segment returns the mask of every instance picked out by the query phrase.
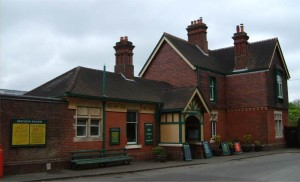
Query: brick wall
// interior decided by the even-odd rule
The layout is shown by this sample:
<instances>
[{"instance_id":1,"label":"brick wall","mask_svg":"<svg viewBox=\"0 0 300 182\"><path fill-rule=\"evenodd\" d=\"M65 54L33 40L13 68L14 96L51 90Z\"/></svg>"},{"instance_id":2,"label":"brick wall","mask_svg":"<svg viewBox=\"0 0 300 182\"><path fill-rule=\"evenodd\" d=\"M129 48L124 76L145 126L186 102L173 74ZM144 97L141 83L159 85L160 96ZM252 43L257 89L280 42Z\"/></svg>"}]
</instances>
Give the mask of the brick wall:
<instances>
[{"instance_id":1,"label":"brick wall","mask_svg":"<svg viewBox=\"0 0 300 182\"><path fill-rule=\"evenodd\" d=\"M247 134L251 134L254 141L258 140L264 143L268 143L268 133L266 132L268 129L267 121L268 123L267 112L268 114L267 108L252 108L250 109L239 109L229 110L227 114L228 115L228 119L226 122L226 126L227 134L226 138L231 140L236 138L241 141L243 140L243 135ZM274 126L273 129L274 131Z\"/></svg>"},{"instance_id":2,"label":"brick wall","mask_svg":"<svg viewBox=\"0 0 300 182\"><path fill-rule=\"evenodd\" d=\"M186 86L195 86L197 82L197 74L170 46L169 44L165 43L163 43L163 44L158 52L147 69L143 76L143 78L168 82L175 86L179 87Z\"/></svg>"},{"instance_id":3,"label":"brick wall","mask_svg":"<svg viewBox=\"0 0 300 182\"><path fill-rule=\"evenodd\" d=\"M135 160L139 160L152 159L153 157L152 152L151 154L152 148L158 143L155 141L156 135L155 136L156 131L155 118L155 114L149 114L139 113L138 120L138 145L141 145L141 148L133 149L128 149L128 154L134 156ZM106 134L106 148L117 148L124 147L127 145L126 128L126 112L107 112L106 117L106 128L107 126ZM152 123L153 125L153 134L154 144L152 145L146 145L145 143L144 130L145 123ZM110 145L110 139L109 132L110 128L120 128L120 138L121 140L119 145Z\"/></svg>"},{"instance_id":4,"label":"brick wall","mask_svg":"<svg viewBox=\"0 0 300 182\"><path fill-rule=\"evenodd\" d=\"M242 74L230 76L226 77L226 97L228 109L237 108L254 108L258 107L267 106L267 80L266 73L264 72L258 72L256 73Z\"/></svg>"},{"instance_id":5,"label":"brick wall","mask_svg":"<svg viewBox=\"0 0 300 182\"><path fill-rule=\"evenodd\" d=\"M4 147L4 175L22 173L46 171L46 163L52 163L52 170L56 170L60 168L64 168L68 166L68 162L70 159L70 155L69 151L74 148L73 141L74 132L72 120L74 113L70 110L67 109L67 104L65 101L56 99L44 99L21 96L6 96L0 95L0 101L1 105L0 142ZM11 134L10 125L11 119L24 119L43 120L47 120L47 127L46 146L38 147L11 147Z\"/></svg>"},{"instance_id":6,"label":"brick wall","mask_svg":"<svg viewBox=\"0 0 300 182\"><path fill-rule=\"evenodd\" d=\"M203 70L200 70L200 89L201 93L205 99L212 110L216 109L225 108L226 108L226 88L225 77L222 75ZM210 77L214 77L216 78L217 86L217 98L216 102L214 101L210 101Z\"/></svg>"}]
</instances>

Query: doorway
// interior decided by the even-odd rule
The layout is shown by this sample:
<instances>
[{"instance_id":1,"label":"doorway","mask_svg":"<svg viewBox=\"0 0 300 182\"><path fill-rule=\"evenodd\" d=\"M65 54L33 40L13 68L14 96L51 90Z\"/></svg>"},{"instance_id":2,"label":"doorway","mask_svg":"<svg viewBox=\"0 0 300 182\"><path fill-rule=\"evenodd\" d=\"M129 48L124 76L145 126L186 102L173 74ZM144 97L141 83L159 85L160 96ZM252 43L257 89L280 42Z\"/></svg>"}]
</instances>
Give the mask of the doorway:
<instances>
[{"instance_id":1,"label":"doorway","mask_svg":"<svg viewBox=\"0 0 300 182\"><path fill-rule=\"evenodd\" d=\"M187 143L193 142L197 142L200 141L200 135L201 137L200 128L200 123L199 119L195 116L190 116L186 119L185 130L185 138Z\"/></svg>"}]
</instances>

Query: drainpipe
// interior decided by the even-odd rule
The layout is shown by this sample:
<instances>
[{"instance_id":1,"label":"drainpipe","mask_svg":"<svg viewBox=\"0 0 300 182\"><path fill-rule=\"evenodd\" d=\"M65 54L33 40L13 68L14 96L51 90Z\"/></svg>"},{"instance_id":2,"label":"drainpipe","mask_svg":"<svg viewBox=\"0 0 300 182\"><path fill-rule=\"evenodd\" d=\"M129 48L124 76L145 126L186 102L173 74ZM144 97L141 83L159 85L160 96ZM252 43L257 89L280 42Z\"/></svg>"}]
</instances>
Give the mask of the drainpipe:
<instances>
[{"instance_id":1,"label":"drainpipe","mask_svg":"<svg viewBox=\"0 0 300 182\"><path fill-rule=\"evenodd\" d=\"M197 86L200 86L200 71L199 66L196 66L197 74Z\"/></svg>"},{"instance_id":2,"label":"drainpipe","mask_svg":"<svg viewBox=\"0 0 300 182\"><path fill-rule=\"evenodd\" d=\"M161 105L159 102L157 105L156 114L155 112L156 127L156 143L159 144L160 142L160 113Z\"/></svg>"},{"instance_id":3,"label":"drainpipe","mask_svg":"<svg viewBox=\"0 0 300 182\"><path fill-rule=\"evenodd\" d=\"M106 147L106 102L107 98L106 93L106 66L104 65L103 77L102 84L102 94L103 100L102 104L103 112L102 110L103 114L103 135L102 133L103 140L103 144L102 149L105 149Z\"/></svg>"}]
</instances>

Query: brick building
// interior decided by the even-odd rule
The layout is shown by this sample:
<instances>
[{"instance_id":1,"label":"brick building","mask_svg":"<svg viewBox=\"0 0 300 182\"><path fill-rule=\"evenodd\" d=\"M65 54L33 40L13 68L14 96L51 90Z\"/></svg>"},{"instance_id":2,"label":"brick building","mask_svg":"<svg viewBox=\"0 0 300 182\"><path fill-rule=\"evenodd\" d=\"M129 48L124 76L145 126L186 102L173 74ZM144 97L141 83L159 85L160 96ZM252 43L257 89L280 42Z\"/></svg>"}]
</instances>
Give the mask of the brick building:
<instances>
[{"instance_id":1,"label":"brick building","mask_svg":"<svg viewBox=\"0 0 300 182\"><path fill-rule=\"evenodd\" d=\"M287 123L288 95L287 88L287 80L290 76L277 38L251 43L247 42L249 38L242 25L237 26L233 38L234 46L215 50L210 50L208 46L206 25L201 19L192 22L187 28L188 40L183 39L164 33L140 72L139 77L134 77L133 53L134 45L125 37L121 37L114 47L116 51L116 63L114 72L110 72L81 67L77 67L30 91L24 95L18 96L0 94L1 107L0 142L4 147L4 166L5 174L52 170L69 167L70 151L80 149L98 149L126 147L131 155L135 156L135 160L146 160L152 158L151 149L158 144L166 147L170 159L182 159L183 154L182 147L184 143L190 144L194 157L201 157L201 141L208 140L219 134L223 140L242 139L244 134L251 134L254 140L258 140L270 147L284 144L282 129ZM17 133L18 126L22 126L20 131L28 131L28 135L21 135ZM111 132L116 132L119 137L115 138Z\"/></svg>"}]
</instances>

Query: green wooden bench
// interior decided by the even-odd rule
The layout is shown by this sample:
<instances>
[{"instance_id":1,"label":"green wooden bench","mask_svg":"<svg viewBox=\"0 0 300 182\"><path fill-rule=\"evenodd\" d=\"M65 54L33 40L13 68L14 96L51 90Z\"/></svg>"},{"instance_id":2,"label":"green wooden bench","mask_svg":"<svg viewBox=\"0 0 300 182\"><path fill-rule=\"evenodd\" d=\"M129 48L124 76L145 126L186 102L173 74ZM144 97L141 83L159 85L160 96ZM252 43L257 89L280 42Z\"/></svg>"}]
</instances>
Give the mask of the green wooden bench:
<instances>
[{"instance_id":1,"label":"green wooden bench","mask_svg":"<svg viewBox=\"0 0 300 182\"><path fill-rule=\"evenodd\" d=\"M71 168L74 169L78 169L79 164L80 165L93 164L98 164L105 165L110 162L122 161L124 165L125 163L130 164L130 163L133 159L133 157L127 155L127 149L125 148L118 148L117 149L113 149L93 150L84 150L72 151L71 154Z\"/></svg>"}]
</instances>

